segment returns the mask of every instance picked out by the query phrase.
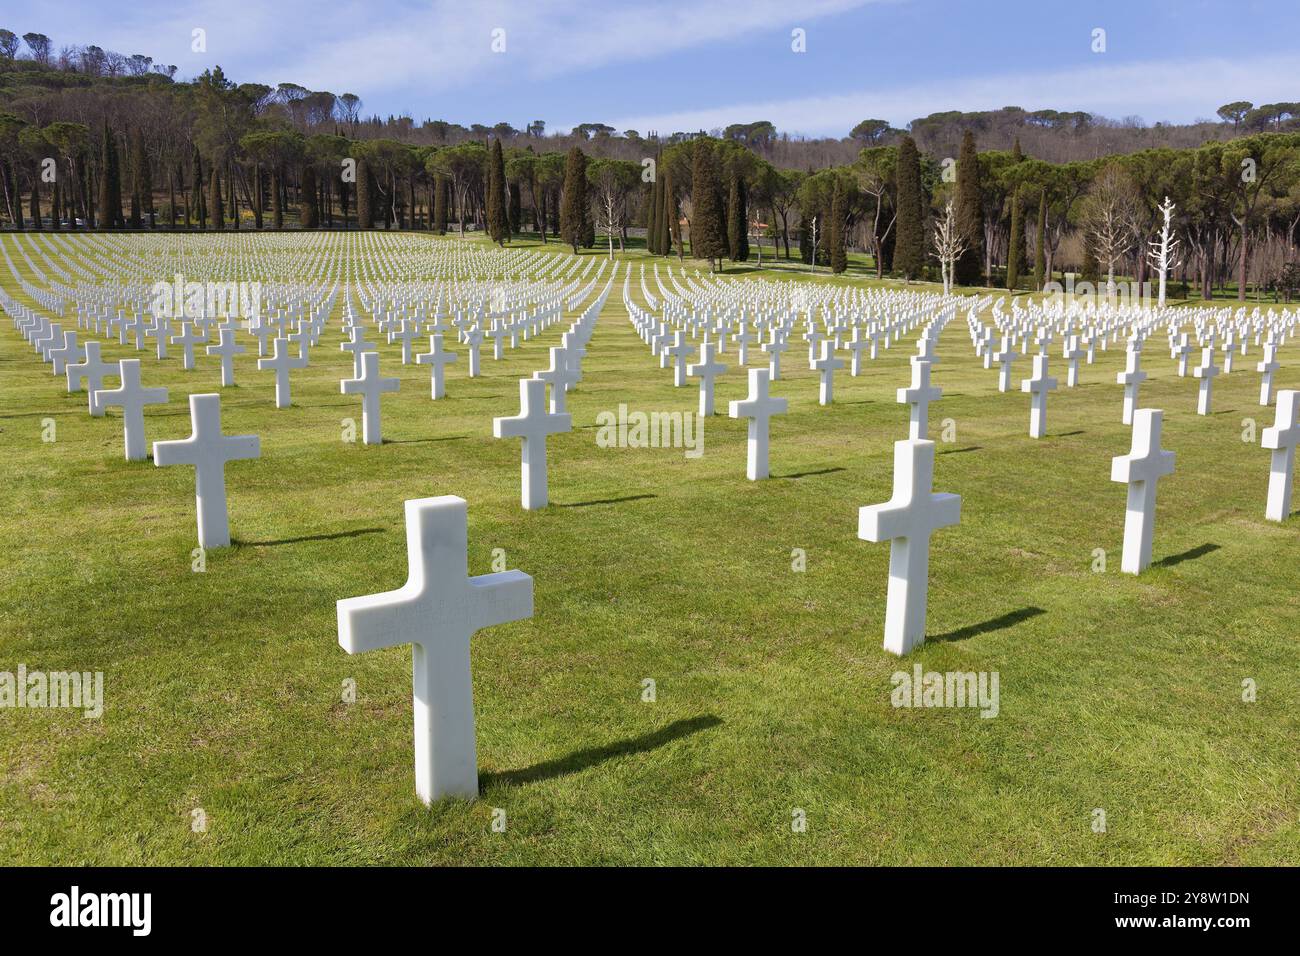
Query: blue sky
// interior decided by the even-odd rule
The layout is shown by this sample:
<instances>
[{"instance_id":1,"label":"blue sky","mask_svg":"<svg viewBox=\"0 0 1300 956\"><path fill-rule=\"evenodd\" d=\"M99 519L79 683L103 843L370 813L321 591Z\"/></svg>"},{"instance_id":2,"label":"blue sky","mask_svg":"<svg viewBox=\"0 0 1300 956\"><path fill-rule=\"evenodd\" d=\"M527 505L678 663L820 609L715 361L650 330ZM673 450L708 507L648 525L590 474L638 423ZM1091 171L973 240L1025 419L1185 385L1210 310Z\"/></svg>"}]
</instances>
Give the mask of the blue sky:
<instances>
[{"instance_id":1,"label":"blue sky","mask_svg":"<svg viewBox=\"0 0 1300 956\"><path fill-rule=\"evenodd\" d=\"M552 131L588 121L663 133L769 119L790 133L842 136L863 117L884 118L896 125L942 109L1050 108L1183 122L1210 116L1223 102L1300 100L1300 3L1277 0L1131 0L1123 2L900 0L531 0L421 0L137 0L129 5L73 0L45 0L0 12L0 25L19 33L42 31L59 45L92 43L178 65L181 78L218 63L237 81L287 82L361 96L365 112L518 126L543 118ZM207 52L191 52L191 30L206 29ZM791 30L805 30L806 53L792 52ZM1106 52L1091 51L1095 28L1106 30ZM491 50L495 29L504 30L505 52Z\"/></svg>"}]
</instances>

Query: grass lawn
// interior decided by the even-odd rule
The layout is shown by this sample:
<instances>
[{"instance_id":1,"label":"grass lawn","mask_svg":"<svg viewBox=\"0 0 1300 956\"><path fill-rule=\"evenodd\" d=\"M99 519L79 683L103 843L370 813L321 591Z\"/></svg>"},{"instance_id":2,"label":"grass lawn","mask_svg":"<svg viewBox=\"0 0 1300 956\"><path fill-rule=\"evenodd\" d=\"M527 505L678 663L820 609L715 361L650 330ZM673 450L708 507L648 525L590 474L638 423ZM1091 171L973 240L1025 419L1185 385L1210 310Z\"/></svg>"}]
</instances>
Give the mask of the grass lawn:
<instances>
[{"instance_id":1,"label":"grass lawn","mask_svg":"<svg viewBox=\"0 0 1300 956\"><path fill-rule=\"evenodd\" d=\"M745 481L745 423L718 416L706 424L703 457L689 461L680 449L602 449L595 442L595 415L604 410L695 411L697 387L675 389L628 323L618 281L587 350L581 386L568 397L575 429L550 440L550 508L531 514L519 509L519 441L492 439L491 417L517 413L518 379L542 367L569 319L467 379L464 355L449 371L446 399L430 402L427 369L400 366L397 346L380 345L384 375L401 377L401 392L383 397L384 446L341 442L341 419L360 418L360 400L338 393L351 368L335 319L293 384L293 408L273 408L273 374L256 371L253 339L223 400L225 432L260 434L263 458L227 467L233 547L209 553L205 573L192 572L194 469L123 461L120 418L93 419L6 321L0 332L0 554L0 669L104 671L106 711L97 721L63 710L0 710L0 852L18 864L1300 864L1300 616L1297 523L1263 520L1269 453L1242 440L1242 420L1274 421L1257 403L1256 347L1215 383L1214 415L1196 416L1196 388L1151 340L1140 404L1165 410L1164 447L1177 453L1176 473L1160 482L1154 568L1137 578L1118 572L1126 489L1109 481L1111 456L1128 453L1130 429L1120 423L1122 347L1101 353L1070 391L1056 345L1046 439L1028 438L1029 396L1000 392L974 355L962 315L942 333L930 437L952 418L956 441L939 444L934 490L962 495L962 523L933 537L928 643L901 661L881 650L889 548L857 539L857 507L890 497L893 441L906 437L907 408L893 401L915 347L909 337L853 378L837 372L834 407L821 408L802 345L788 351L773 394L790 398L790 412L772 423L771 481ZM406 578L403 501L449 493L469 500L470 574L489 572L494 548L535 579L535 617L480 632L472 642L482 800L422 806L414 796L409 647L350 657L337 645L335 600L398 587ZM998 671L1001 711L892 708L890 674L918 663L927 671ZM215 357L183 373L175 350L164 364L144 356L144 385L170 387L170 403L145 411L149 442L189 435L187 394L219 390ZM731 349L716 392L718 409L746 392ZM1279 387L1300 387L1294 349L1285 349ZM1 238L21 273L34 279L17 248L32 238ZM0 284L27 301L1 261ZM113 343L103 349L108 361L136 354ZM806 549L807 571L791 570L794 548ZM1095 548L1107 550L1108 571L1092 571ZM41 441L44 418L57 423L57 441ZM1257 682L1257 702L1242 702L1245 679ZM641 701L644 679L655 680L656 702ZM791 831L796 809L806 812L807 832ZM195 808L206 814L206 833L191 830ZM345 680L356 681L356 703L342 701ZM505 810L505 832L492 829L494 807Z\"/></svg>"}]
</instances>

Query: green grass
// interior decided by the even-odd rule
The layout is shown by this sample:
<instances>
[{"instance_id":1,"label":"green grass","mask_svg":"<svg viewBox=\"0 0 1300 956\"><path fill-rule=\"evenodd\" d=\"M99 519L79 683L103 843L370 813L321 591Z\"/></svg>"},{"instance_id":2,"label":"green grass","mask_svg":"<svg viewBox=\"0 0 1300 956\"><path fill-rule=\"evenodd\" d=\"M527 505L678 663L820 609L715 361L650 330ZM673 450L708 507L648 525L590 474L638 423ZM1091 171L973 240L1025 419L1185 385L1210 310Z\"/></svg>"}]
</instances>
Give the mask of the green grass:
<instances>
[{"instance_id":1,"label":"green grass","mask_svg":"<svg viewBox=\"0 0 1300 956\"><path fill-rule=\"evenodd\" d=\"M0 850L9 862L79 864L841 864L1300 864L1296 518L1277 526L1262 519L1269 454L1241 439L1243 417L1273 422L1257 402L1256 349L1215 384L1215 415L1195 416L1195 389L1152 342L1141 404L1165 409L1165 447L1177 453L1177 472L1161 483L1154 557L1176 559L1136 578L1118 573L1125 490L1109 481L1110 457L1128 452L1129 430L1119 422L1121 350L1100 353L1078 387L1051 395L1047 439L1027 438L1028 396L996 392L996 374L979 366L960 318L942 334L931 436L951 417L957 441L939 446L935 489L963 495L962 523L933 538L928 644L901 661L880 650L889 548L856 539L857 507L889 498L893 441L906 436L907 341L836 385L836 406L822 409L801 348L790 350L773 393L790 398L790 413L772 424L772 480L745 481L745 424L719 416L706 425L704 457L687 461L681 450L599 449L593 422L602 409L695 410L696 388L676 389L630 328L616 287L588 347L583 383L568 399L576 428L550 440L552 508L529 514L519 508L519 442L491 439L491 417L517 412L517 379L541 367L559 326L467 380L463 355L440 402L429 401L427 370L399 366L396 347L381 346L384 373L402 378L401 392L384 397L384 446L343 444L340 421L361 409L337 384L350 368L335 321L293 384L294 408L275 410L272 377L243 355L223 400L226 432L260 434L263 458L227 468L233 547L209 553L206 573L194 573L193 470L123 462L120 418L91 419L7 322L0 333L1 668L103 670L107 711L99 721L64 711L0 710ZM409 648L348 657L337 645L335 599L397 587L406 579L403 500L446 493L469 500L471 574L488 572L494 547L535 579L535 617L480 632L472 643L482 800L422 807L413 793ZM893 709L890 674L919 662L927 670L999 671L1002 712L990 721L974 710ZM146 411L149 441L188 435L187 394L219 389L215 359L191 373L145 359L145 385L168 385L171 402ZM720 410L746 390L732 350L716 391ZM791 549L807 549L807 572L791 571ZM1109 571L1092 572L1093 548L1107 549ZM191 833L190 811L202 807L209 830ZM791 832L792 809L807 811L807 833ZM42 418L57 422L57 442L41 442ZM1258 682L1258 702L1242 703L1243 679ZM642 679L656 680L657 702L641 702ZM492 832L493 808L507 811L506 833ZM1091 830L1093 808L1106 809L1106 833ZM340 700L346 678L357 681L356 704ZM1282 388L1300 383L1293 365L1278 375ZM111 344L106 359L134 354Z\"/></svg>"}]
</instances>

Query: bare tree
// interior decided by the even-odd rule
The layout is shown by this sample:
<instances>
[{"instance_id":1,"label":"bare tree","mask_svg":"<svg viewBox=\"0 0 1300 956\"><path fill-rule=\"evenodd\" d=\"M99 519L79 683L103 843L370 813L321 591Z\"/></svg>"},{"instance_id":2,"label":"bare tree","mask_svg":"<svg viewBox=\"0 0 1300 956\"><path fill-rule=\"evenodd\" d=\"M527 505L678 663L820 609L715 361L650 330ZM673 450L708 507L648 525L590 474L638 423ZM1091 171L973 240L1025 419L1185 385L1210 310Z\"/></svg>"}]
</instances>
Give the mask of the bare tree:
<instances>
[{"instance_id":1,"label":"bare tree","mask_svg":"<svg viewBox=\"0 0 1300 956\"><path fill-rule=\"evenodd\" d=\"M1172 223L1173 212L1176 207L1170 198L1166 196L1162 204L1158 207L1162 217L1162 225L1158 240L1150 240L1147 255L1152 267L1159 274L1158 307L1163 308L1166 303L1167 274L1181 263L1181 255L1178 250L1180 242L1173 230Z\"/></svg>"},{"instance_id":2,"label":"bare tree","mask_svg":"<svg viewBox=\"0 0 1300 956\"><path fill-rule=\"evenodd\" d=\"M940 261L944 294L951 293L955 263L966 250L965 240L958 226L954 202L950 198L945 204L943 217L936 222L933 237L934 249L931 254Z\"/></svg>"},{"instance_id":3,"label":"bare tree","mask_svg":"<svg viewBox=\"0 0 1300 956\"><path fill-rule=\"evenodd\" d=\"M1084 227L1099 264L1105 264L1107 272L1107 297L1113 297L1115 290L1114 273L1116 263L1131 251L1134 240L1133 220L1140 214L1140 197L1130 177L1119 165L1113 163L1103 168L1094 180L1085 199L1083 210Z\"/></svg>"}]
</instances>

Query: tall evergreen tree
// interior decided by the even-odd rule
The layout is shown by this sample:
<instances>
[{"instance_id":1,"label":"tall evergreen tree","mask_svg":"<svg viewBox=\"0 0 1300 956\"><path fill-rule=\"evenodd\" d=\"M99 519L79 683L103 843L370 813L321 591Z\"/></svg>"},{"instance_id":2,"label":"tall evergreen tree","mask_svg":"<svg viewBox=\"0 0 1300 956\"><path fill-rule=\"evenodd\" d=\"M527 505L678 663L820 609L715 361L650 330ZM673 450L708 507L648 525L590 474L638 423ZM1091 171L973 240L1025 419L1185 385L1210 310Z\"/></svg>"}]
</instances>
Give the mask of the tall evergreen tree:
<instances>
[{"instance_id":1,"label":"tall evergreen tree","mask_svg":"<svg viewBox=\"0 0 1300 956\"><path fill-rule=\"evenodd\" d=\"M363 229L372 229L374 216L373 207L372 182L368 164L365 159L358 159L356 165L356 200L358 228Z\"/></svg>"},{"instance_id":2,"label":"tall evergreen tree","mask_svg":"<svg viewBox=\"0 0 1300 956\"><path fill-rule=\"evenodd\" d=\"M224 211L223 198L219 173L219 164L213 162L211 173L209 208L213 231L224 231Z\"/></svg>"},{"instance_id":3,"label":"tall evergreen tree","mask_svg":"<svg viewBox=\"0 0 1300 956\"><path fill-rule=\"evenodd\" d=\"M659 220L661 202L662 180L657 174L655 180L651 185L646 224L646 233L647 251L653 255L661 255L662 251L659 247L660 234L659 229Z\"/></svg>"},{"instance_id":4,"label":"tall evergreen tree","mask_svg":"<svg viewBox=\"0 0 1300 956\"><path fill-rule=\"evenodd\" d=\"M485 215L487 229L491 240L502 246L510 238L510 234L505 205L505 179L503 153L500 138L493 140L489 155L485 205Z\"/></svg>"},{"instance_id":5,"label":"tall evergreen tree","mask_svg":"<svg viewBox=\"0 0 1300 956\"><path fill-rule=\"evenodd\" d=\"M1007 264L1007 288L1014 292L1018 287L1024 252L1024 230L1021 193L1018 188L1013 191L1011 202L1011 210Z\"/></svg>"},{"instance_id":6,"label":"tall evergreen tree","mask_svg":"<svg viewBox=\"0 0 1300 956\"><path fill-rule=\"evenodd\" d=\"M202 187L203 175L202 160L197 148L195 148L192 162L194 173L192 183L192 197L191 202L198 225L201 230L206 230L206 207L205 194Z\"/></svg>"},{"instance_id":7,"label":"tall evergreen tree","mask_svg":"<svg viewBox=\"0 0 1300 956\"><path fill-rule=\"evenodd\" d=\"M449 185L446 176L437 173L434 178L434 194L433 227L438 235L446 235L448 218L447 201Z\"/></svg>"},{"instance_id":8,"label":"tall evergreen tree","mask_svg":"<svg viewBox=\"0 0 1300 956\"><path fill-rule=\"evenodd\" d=\"M974 137L968 129L963 136L957 163L956 217L958 230L963 239L965 247L963 252L954 265L954 280L959 285L979 285L981 275L984 243L979 165Z\"/></svg>"},{"instance_id":9,"label":"tall evergreen tree","mask_svg":"<svg viewBox=\"0 0 1300 956\"><path fill-rule=\"evenodd\" d=\"M1041 292L1047 279L1045 275L1046 269L1047 198L1046 189L1041 189L1038 205L1038 211L1035 243L1034 290Z\"/></svg>"},{"instance_id":10,"label":"tall evergreen tree","mask_svg":"<svg viewBox=\"0 0 1300 956\"><path fill-rule=\"evenodd\" d=\"M664 216L667 242L666 247L670 255L675 244L680 264L683 260L685 251L681 228L681 218L671 171L665 173L664 186Z\"/></svg>"},{"instance_id":11,"label":"tall evergreen tree","mask_svg":"<svg viewBox=\"0 0 1300 956\"><path fill-rule=\"evenodd\" d=\"M905 135L898 145L896 176L897 217L892 263L895 271L902 273L909 280L922 276L924 265L924 216L919 154L914 138Z\"/></svg>"},{"instance_id":12,"label":"tall evergreen tree","mask_svg":"<svg viewBox=\"0 0 1300 956\"><path fill-rule=\"evenodd\" d=\"M569 150L566 159L560 215L560 229L563 240L570 245L575 255L590 232L594 238L594 228L591 224L587 197L586 156L579 147L575 146Z\"/></svg>"},{"instance_id":13,"label":"tall evergreen tree","mask_svg":"<svg viewBox=\"0 0 1300 956\"><path fill-rule=\"evenodd\" d=\"M103 128L103 133L101 146L100 179L98 193L99 203L98 226L107 229L118 228L122 225L121 200L118 157L115 139L105 121Z\"/></svg>"},{"instance_id":14,"label":"tall evergreen tree","mask_svg":"<svg viewBox=\"0 0 1300 956\"><path fill-rule=\"evenodd\" d=\"M137 129L134 136L132 164L133 180L133 194L140 196L141 218L147 217L150 228L156 226L156 211L153 198L152 172L142 133Z\"/></svg>"},{"instance_id":15,"label":"tall evergreen tree","mask_svg":"<svg viewBox=\"0 0 1300 956\"><path fill-rule=\"evenodd\" d=\"M30 196L30 211L33 222L32 228L37 231L41 231L43 227L42 213L40 203L38 179L33 177Z\"/></svg>"},{"instance_id":16,"label":"tall evergreen tree","mask_svg":"<svg viewBox=\"0 0 1300 956\"><path fill-rule=\"evenodd\" d=\"M300 196L300 228L305 229L314 229L319 227L318 193L317 176L315 167L310 163L304 163L302 174Z\"/></svg>"},{"instance_id":17,"label":"tall evergreen tree","mask_svg":"<svg viewBox=\"0 0 1300 956\"><path fill-rule=\"evenodd\" d=\"M691 197L693 209L690 225L691 252L693 257L708 260L711 270L716 270L727 250L724 235L723 211L719 202L714 153L704 140L695 140L693 152Z\"/></svg>"},{"instance_id":18,"label":"tall evergreen tree","mask_svg":"<svg viewBox=\"0 0 1300 956\"><path fill-rule=\"evenodd\" d=\"M732 175L728 200L728 230L729 250L732 261L745 262L749 258L747 199L746 188L743 178L737 174Z\"/></svg>"},{"instance_id":19,"label":"tall evergreen tree","mask_svg":"<svg viewBox=\"0 0 1300 956\"><path fill-rule=\"evenodd\" d=\"M845 248L844 233L846 214L843 184L837 175L834 185L827 229L827 237L831 272L835 274L845 273L847 267L847 257Z\"/></svg>"},{"instance_id":20,"label":"tall evergreen tree","mask_svg":"<svg viewBox=\"0 0 1300 956\"><path fill-rule=\"evenodd\" d=\"M508 183L508 215L507 219L510 237L521 233L522 220L522 197L519 183Z\"/></svg>"}]
</instances>

